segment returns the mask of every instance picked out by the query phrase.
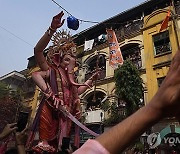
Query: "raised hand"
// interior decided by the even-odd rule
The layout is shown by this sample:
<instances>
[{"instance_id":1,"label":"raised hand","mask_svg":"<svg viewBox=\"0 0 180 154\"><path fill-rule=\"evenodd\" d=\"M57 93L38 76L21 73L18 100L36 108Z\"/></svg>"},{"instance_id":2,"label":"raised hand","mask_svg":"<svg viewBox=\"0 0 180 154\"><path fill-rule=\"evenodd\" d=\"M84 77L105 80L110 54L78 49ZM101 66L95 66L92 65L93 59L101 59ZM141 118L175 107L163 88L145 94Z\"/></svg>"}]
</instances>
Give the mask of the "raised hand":
<instances>
[{"instance_id":1,"label":"raised hand","mask_svg":"<svg viewBox=\"0 0 180 154\"><path fill-rule=\"evenodd\" d=\"M17 130L17 125L16 127L17 123L13 123L11 124L7 124L4 128L1 134L0 133L0 138L3 139L9 135L16 130Z\"/></svg>"},{"instance_id":2,"label":"raised hand","mask_svg":"<svg viewBox=\"0 0 180 154\"><path fill-rule=\"evenodd\" d=\"M156 100L151 104L156 110L161 112L163 116L170 117L174 116L175 117L180 118L180 50L178 50L172 61L169 71L166 77L158 91L153 99Z\"/></svg>"},{"instance_id":3,"label":"raised hand","mask_svg":"<svg viewBox=\"0 0 180 154\"><path fill-rule=\"evenodd\" d=\"M63 100L59 98L53 93L51 89L47 89L45 93L45 95L47 98L48 104L52 107L56 109L57 109L61 108L59 107L64 104Z\"/></svg>"},{"instance_id":4,"label":"raised hand","mask_svg":"<svg viewBox=\"0 0 180 154\"><path fill-rule=\"evenodd\" d=\"M63 104L63 100L60 99L56 97L54 97L54 105L55 109L59 109L61 105L62 107Z\"/></svg>"},{"instance_id":5,"label":"raised hand","mask_svg":"<svg viewBox=\"0 0 180 154\"><path fill-rule=\"evenodd\" d=\"M54 30L56 30L56 29L61 27L64 23L65 19L62 19L62 17L64 14L62 10L60 13L53 17L51 24L51 28Z\"/></svg>"},{"instance_id":6,"label":"raised hand","mask_svg":"<svg viewBox=\"0 0 180 154\"><path fill-rule=\"evenodd\" d=\"M19 132L17 132L15 133L16 143L18 145L25 145L27 138L27 133L26 133L28 129L27 126L23 131Z\"/></svg>"}]
</instances>

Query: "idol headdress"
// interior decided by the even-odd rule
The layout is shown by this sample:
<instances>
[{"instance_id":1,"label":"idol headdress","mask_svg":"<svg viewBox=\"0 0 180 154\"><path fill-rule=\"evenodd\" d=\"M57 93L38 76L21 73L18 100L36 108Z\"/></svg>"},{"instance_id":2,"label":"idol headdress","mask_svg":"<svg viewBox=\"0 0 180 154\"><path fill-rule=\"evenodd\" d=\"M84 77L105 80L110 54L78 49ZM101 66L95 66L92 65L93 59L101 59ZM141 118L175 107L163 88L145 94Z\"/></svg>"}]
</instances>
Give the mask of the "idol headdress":
<instances>
[{"instance_id":1,"label":"idol headdress","mask_svg":"<svg viewBox=\"0 0 180 154\"><path fill-rule=\"evenodd\" d=\"M52 41L52 45L48 48L47 59L50 64L60 65L59 64L61 59L65 54L69 54L73 57L76 57L76 45L73 41L73 39L71 35L69 34L71 33L64 30L60 31L60 30L56 32L55 33L52 38L51 41Z\"/></svg>"}]
</instances>

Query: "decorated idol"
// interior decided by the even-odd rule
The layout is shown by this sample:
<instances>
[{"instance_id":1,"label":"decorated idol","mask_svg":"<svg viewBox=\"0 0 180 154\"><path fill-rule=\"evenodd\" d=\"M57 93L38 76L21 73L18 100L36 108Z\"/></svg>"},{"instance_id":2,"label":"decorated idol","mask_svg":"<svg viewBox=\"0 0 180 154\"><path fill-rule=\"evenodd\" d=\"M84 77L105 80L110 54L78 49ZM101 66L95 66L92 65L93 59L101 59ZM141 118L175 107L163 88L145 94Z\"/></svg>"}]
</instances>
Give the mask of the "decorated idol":
<instances>
[{"instance_id":1,"label":"decorated idol","mask_svg":"<svg viewBox=\"0 0 180 154\"><path fill-rule=\"evenodd\" d=\"M79 95L85 91L88 87L92 86L92 82L98 77L98 73L93 74L93 76L83 84L79 84L75 82L74 69L76 66L76 46L68 32L63 30L57 31L63 24L65 20L62 20L63 12L53 17L51 25L39 41L34 49L34 52L37 63L40 67L40 71L32 73L32 77L34 81L41 90L44 95L43 99L40 103L37 113L32 126L31 133L28 140L27 146L30 147L33 142L35 134L38 132L39 136L39 143L31 148L35 151L42 154L44 150L50 153L54 153L61 149L62 142L63 138L70 138L71 135L72 119L76 120L80 119L80 102ZM74 145L79 148L79 126L75 124L75 130ZM48 47L47 46L51 39L52 41L52 45Z\"/></svg>"}]
</instances>

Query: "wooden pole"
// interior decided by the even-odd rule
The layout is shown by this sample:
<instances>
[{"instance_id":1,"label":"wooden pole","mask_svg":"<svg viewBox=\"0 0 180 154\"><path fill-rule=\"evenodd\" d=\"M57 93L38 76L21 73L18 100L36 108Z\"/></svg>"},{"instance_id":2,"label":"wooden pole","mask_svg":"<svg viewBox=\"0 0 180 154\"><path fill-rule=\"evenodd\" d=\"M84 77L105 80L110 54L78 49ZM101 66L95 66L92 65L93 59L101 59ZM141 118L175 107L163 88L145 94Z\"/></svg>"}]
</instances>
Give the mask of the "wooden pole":
<instances>
[{"instance_id":1,"label":"wooden pole","mask_svg":"<svg viewBox=\"0 0 180 154\"><path fill-rule=\"evenodd\" d=\"M96 90L97 78L94 83L94 93L92 102L96 102ZM96 73L98 71L99 67L99 51L97 54L96 67Z\"/></svg>"}]
</instances>

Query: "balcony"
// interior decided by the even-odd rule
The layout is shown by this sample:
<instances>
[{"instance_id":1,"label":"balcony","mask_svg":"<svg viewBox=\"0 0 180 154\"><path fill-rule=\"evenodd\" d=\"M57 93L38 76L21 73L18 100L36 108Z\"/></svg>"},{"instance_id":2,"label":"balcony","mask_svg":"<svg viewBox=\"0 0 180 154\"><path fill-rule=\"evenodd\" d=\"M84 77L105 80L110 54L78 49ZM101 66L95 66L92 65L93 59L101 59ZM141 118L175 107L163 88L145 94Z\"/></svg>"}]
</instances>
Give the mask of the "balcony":
<instances>
[{"instance_id":1,"label":"balcony","mask_svg":"<svg viewBox=\"0 0 180 154\"><path fill-rule=\"evenodd\" d=\"M101 123L104 119L104 111L100 109L92 111L87 111L86 114L86 118L85 122L86 124L91 123Z\"/></svg>"},{"instance_id":2,"label":"balcony","mask_svg":"<svg viewBox=\"0 0 180 154\"><path fill-rule=\"evenodd\" d=\"M126 24L126 25L121 27L116 31L116 35L118 39L118 41L121 41L119 42L126 40L124 39L128 39L135 36L139 33L140 33L140 30L143 26L143 21L139 19L140 20L135 20L131 23Z\"/></svg>"},{"instance_id":3,"label":"balcony","mask_svg":"<svg viewBox=\"0 0 180 154\"><path fill-rule=\"evenodd\" d=\"M101 70L99 74L101 75L99 77L98 80L104 79L106 76L106 70ZM93 72L89 71L90 72L86 73L85 78L85 80L87 80L92 76Z\"/></svg>"}]
</instances>

